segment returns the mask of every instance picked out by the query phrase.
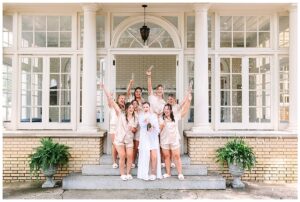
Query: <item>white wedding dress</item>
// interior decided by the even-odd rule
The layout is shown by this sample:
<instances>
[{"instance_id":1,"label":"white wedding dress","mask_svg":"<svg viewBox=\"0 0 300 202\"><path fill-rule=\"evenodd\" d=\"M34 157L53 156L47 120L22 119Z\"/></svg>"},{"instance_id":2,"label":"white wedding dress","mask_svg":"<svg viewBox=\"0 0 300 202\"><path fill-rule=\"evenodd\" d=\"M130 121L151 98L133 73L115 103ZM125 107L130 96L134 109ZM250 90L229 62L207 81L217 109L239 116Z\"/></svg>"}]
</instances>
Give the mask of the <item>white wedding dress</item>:
<instances>
[{"instance_id":1,"label":"white wedding dress","mask_svg":"<svg viewBox=\"0 0 300 202\"><path fill-rule=\"evenodd\" d=\"M160 179L162 178L161 171L161 162L159 142L158 135L160 131L159 130L158 120L156 114L152 113L141 113L139 116L140 133L139 152L138 165L138 169L137 178L145 180L148 180L151 173L150 154L150 150L156 149L157 153L157 161L156 178ZM153 128L149 133L147 130L147 124L145 123L145 119L149 119L150 122Z\"/></svg>"}]
</instances>

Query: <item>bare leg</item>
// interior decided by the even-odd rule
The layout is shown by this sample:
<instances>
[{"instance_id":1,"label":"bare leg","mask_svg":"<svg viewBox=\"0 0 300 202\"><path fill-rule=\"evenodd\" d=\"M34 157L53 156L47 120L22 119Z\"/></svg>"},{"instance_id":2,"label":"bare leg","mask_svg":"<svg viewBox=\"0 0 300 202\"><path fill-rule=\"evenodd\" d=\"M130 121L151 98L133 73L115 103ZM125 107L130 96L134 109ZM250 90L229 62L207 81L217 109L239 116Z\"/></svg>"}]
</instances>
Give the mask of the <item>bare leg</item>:
<instances>
[{"instance_id":1,"label":"bare leg","mask_svg":"<svg viewBox=\"0 0 300 202\"><path fill-rule=\"evenodd\" d=\"M172 154L174 161L175 159L175 163L178 173L178 174L182 174L182 164L180 156L180 152L179 147L178 149L172 150Z\"/></svg>"},{"instance_id":2,"label":"bare leg","mask_svg":"<svg viewBox=\"0 0 300 202\"><path fill-rule=\"evenodd\" d=\"M126 148L127 163L127 167L126 165L127 169L127 175L131 174L131 169L133 154L133 148Z\"/></svg>"},{"instance_id":3,"label":"bare leg","mask_svg":"<svg viewBox=\"0 0 300 202\"><path fill-rule=\"evenodd\" d=\"M151 173L152 175L156 175L157 167L157 152L154 148L154 150L150 150L150 155L151 169Z\"/></svg>"},{"instance_id":4,"label":"bare leg","mask_svg":"<svg viewBox=\"0 0 300 202\"><path fill-rule=\"evenodd\" d=\"M138 151L139 141L138 140L134 140L133 154L133 158L132 163L135 164L135 162L137 155Z\"/></svg>"},{"instance_id":5,"label":"bare leg","mask_svg":"<svg viewBox=\"0 0 300 202\"><path fill-rule=\"evenodd\" d=\"M117 151L119 155L119 164L120 174L123 175L124 175L124 171L125 159L126 155L125 150L125 146L123 145L120 145L116 146Z\"/></svg>"},{"instance_id":6,"label":"bare leg","mask_svg":"<svg viewBox=\"0 0 300 202\"><path fill-rule=\"evenodd\" d=\"M170 154L170 150L166 149L162 149L163 157L164 155L164 160L166 167L166 173L169 175L171 175L171 167L170 164L171 166L170 156L171 158Z\"/></svg>"},{"instance_id":7,"label":"bare leg","mask_svg":"<svg viewBox=\"0 0 300 202\"><path fill-rule=\"evenodd\" d=\"M117 154L118 154L115 146L114 145L114 144L112 144L112 157L113 163L116 163L117 159ZM115 136L115 134L111 134L112 142L113 143L114 142Z\"/></svg>"}]
</instances>

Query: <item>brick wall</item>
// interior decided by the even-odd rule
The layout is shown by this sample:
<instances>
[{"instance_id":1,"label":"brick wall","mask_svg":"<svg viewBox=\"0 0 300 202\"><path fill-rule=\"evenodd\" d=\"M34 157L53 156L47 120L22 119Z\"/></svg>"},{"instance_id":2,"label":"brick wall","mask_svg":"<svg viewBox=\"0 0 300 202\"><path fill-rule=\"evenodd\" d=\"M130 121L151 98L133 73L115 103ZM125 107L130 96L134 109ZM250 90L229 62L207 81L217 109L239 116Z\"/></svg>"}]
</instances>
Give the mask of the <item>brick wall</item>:
<instances>
[{"instance_id":1,"label":"brick wall","mask_svg":"<svg viewBox=\"0 0 300 202\"><path fill-rule=\"evenodd\" d=\"M285 137L287 138L279 137L246 137L245 140L249 146L253 147L257 161L256 165L250 172L246 170L242 178L243 180L264 182L269 183L288 183L297 182L297 170L298 166L297 161L297 137ZM219 172L228 179L233 179L225 166L223 172L220 165L215 162L215 156L217 148L224 146L229 139L228 137L188 137L188 153L191 159L191 164L197 164L208 165L208 172Z\"/></svg>"},{"instance_id":2,"label":"brick wall","mask_svg":"<svg viewBox=\"0 0 300 202\"><path fill-rule=\"evenodd\" d=\"M29 181L36 178L31 178L29 168L29 160L28 155L33 153L34 149L41 145L40 142L40 137L3 137L3 182L24 181ZM87 164L99 164L100 157L103 151L103 137L90 137L57 137L53 138L54 142L58 142L62 144L65 144L71 147L70 150L71 156L68 168L65 167L58 170L53 179L60 180L69 173L76 172L81 172L82 165ZM44 180L43 174L40 174L40 179Z\"/></svg>"}]
</instances>

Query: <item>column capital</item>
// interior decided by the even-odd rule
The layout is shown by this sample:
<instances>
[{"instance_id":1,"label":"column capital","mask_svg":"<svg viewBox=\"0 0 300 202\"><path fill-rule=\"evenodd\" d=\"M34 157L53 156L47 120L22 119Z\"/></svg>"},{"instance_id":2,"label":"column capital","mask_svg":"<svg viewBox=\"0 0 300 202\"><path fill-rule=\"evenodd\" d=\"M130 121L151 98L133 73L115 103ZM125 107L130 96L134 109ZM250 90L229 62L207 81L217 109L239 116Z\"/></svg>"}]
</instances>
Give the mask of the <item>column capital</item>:
<instances>
[{"instance_id":1,"label":"column capital","mask_svg":"<svg viewBox=\"0 0 300 202\"><path fill-rule=\"evenodd\" d=\"M199 4L194 4L194 8L195 12L207 12L211 5L212 4L206 3L201 4L197 3Z\"/></svg>"},{"instance_id":2,"label":"column capital","mask_svg":"<svg viewBox=\"0 0 300 202\"><path fill-rule=\"evenodd\" d=\"M288 11L291 12L297 12L297 3L291 3L288 8Z\"/></svg>"},{"instance_id":3,"label":"column capital","mask_svg":"<svg viewBox=\"0 0 300 202\"><path fill-rule=\"evenodd\" d=\"M82 4L81 5L81 6L84 12L97 12L99 10L100 6L98 4L94 3L84 3Z\"/></svg>"}]
</instances>

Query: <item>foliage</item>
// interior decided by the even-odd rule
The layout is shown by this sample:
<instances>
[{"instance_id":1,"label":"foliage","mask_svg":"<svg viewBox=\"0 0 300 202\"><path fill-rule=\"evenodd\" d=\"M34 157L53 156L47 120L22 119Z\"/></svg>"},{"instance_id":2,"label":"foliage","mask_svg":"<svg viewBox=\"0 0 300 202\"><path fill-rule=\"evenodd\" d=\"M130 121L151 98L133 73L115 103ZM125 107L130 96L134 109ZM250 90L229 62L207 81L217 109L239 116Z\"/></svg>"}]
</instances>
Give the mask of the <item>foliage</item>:
<instances>
[{"instance_id":1,"label":"foliage","mask_svg":"<svg viewBox=\"0 0 300 202\"><path fill-rule=\"evenodd\" d=\"M223 167L227 162L227 165L231 164L240 165L243 169L252 170L250 169L255 166L256 160L255 156L251 147L248 146L244 141L245 140L235 138L235 139L228 141L225 146L217 149L216 153L216 162L220 163Z\"/></svg>"},{"instance_id":2,"label":"foliage","mask_svg":"<svg viewBox=\"0 0 300 202\"><path fill-rule=\"evenodd\" d=\"M40 142L43 145L37 148L36 149L34 153L29 155L30 161L29 159L30 172L34 174L37 178L38 174L38 170L46 170L51 167L57 168L59 166L63 166L68 165L69 159L71 156L69 152L70 147L67 146L63 144L55 143L53 142L52 138L46 137L48 138L42 138Z\"/></svg>"}]
</instances>

